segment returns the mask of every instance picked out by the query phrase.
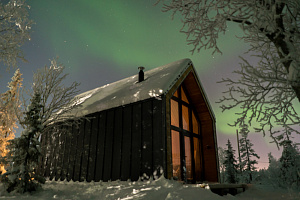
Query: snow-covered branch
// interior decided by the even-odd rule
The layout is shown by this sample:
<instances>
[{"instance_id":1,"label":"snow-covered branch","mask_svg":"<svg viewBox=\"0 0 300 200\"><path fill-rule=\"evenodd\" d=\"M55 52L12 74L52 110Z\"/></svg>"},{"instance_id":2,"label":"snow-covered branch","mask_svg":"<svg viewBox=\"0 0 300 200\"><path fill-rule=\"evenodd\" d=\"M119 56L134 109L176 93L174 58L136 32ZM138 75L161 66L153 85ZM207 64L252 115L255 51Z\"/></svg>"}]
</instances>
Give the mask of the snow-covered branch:
<instances>
[{"instance_id":1,"label":"snow-covered branch","mask_svg":"<svg viewBox=\"0 0 300 200\"><path fill-rule=\"evenodd\" d=\"M33 23L32 21L28 19L28 12L29 6L25 4L25 0L11 0L6 4L0 3L0 62L3 62L8 68L17 66L17 58L25 60L23 56L22 52L20 48L26 40L31 40L29 35L31 27Z\"/></svg>"},{"instance_id":2,"label":"snow-covered branch","mask_svg":"<svg viewBox=\"0 0 300 200\"><path fill-rule=\"evenodd\" d=\"M222 103L221 107L222 111L229 110L236 107L241 109L241 112L237 113L238 117L232 125L233 126L243 126L245 122L250 125L254 122L258 122L260 126L254 125L254 127L257 132L261 132L265 135L267 131L269 132L274 141L278 145L283 141L289 139L293 133L300 134L299 130L296 130L300 123L300 118L293 104L296 99L296 95L290 85L286 80L287 75L284 68L276 57L276 55L272 55L272 57L263 57L260 55L261 59L257 67L255 67L242 58L241 68L242 69L234 72L240 76L239 80L224 79L220 82L229 86L228 90L224 92L225 96L222 97L218 103ZM278 128L282 126L282 130Z\"/></svg>"},{"instance_id":3,"label":"snow-covered branch","mask_svg":"<svg viewBox=\"0 0 300 200\"><path fill-rule=\"evenodd\" d=\"M69 115L69 111L79 106L78 102L75 97L79 92L78 87L80 83L74 82L70 86L65 86L63 81L67 78L68 74L63 74L64 66L56 61L58 59L52 59L50 67L45 66L45 67L38 70L34 75L32 88L34 94L37 93L41 95L41 99L42 109L40 113L40 117L42 121L44 127L43 132L46 132L54 126L63 125L72 125L76 120L80 120L80 118ZM63 121L65 123L55 123L59 121L61 122Z\"/></svg>"},{"instance_id":4,"label":"snow-covered branch","mask_svg":"<svg viewBox=\"0 0 300 200\"><path fill-rule=\"evenodd\" d=\"M186 34L188 44L193 46L191 50L193 54L196 50L198 52L203 49L212 49L214 53L221 53L217 41L219 34L225 34L228 29L227 23L231 22L239 24L244 33L241 38L247 43L251 45L251 51L258 53L262 53L264 49L263 45L273 46L272 51L269 51L270 54L277 54L278 61L283 65L285 69L283 73L287 74L285 81L287 81L290 85L300 102L300 4L298 0L290 0L286 1L280 0L221 0L165 0L167 1L160 0L164 2L163 12L171 11L174 18L176 13L181 13L183 25L181 31Z\"/></svg>"}]
</instances>

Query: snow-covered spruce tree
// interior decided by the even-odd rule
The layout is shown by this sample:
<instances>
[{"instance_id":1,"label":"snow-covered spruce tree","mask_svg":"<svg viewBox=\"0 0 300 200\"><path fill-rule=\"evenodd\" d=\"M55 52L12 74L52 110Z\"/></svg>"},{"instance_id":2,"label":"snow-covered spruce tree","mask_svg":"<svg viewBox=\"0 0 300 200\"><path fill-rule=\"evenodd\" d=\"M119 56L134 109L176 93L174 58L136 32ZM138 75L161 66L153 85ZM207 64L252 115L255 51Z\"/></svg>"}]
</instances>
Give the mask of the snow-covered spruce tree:
<instances>
[{"instance_id":1,"label":"snow-covered spruce tree","mask_svg":"<svg viewBox=\"0 0 300 200\"><path fill-rule=\"evenodd\" d=\"M281 156L279 160L280 164L280 171L279 176L281 181L280 182L282 187L287 188L300 189L300 153L295 144L292 143L292 141L288 140L283 143L283 151Z\"/></svg>"},{"instance_id":2,"label":"snow-covered spruce tree","mask_svg":"<svg viewBox=\"0 0 300 200\"><path fill-rule=\"evenodd\" d=\"M13 77L11 82L9 82L8 86L9 90L2 94L0 94L0 157L4 157L5 156L7 152L6 147L8 143L8 141L14 138L15 128L17 128L16 121L17 123L17 114L20 110L20 99L19 101L20 93L20 89L22 86L22 81L21 74L19 69L17 69ZM5 168L4 164L0 162L0 174L1 174L5 172Z\"/></svg>"},{"instance_id":3,"label":"snow-covered spruce tree","mask_svg":"<svg viewBox=\"0 0 300 200\"><path fill-rule=\"evenodd\" d=\"M249 134L248 125L243 125L245 126L241 127L240 133L241 137L239 140L240 145L241 163L239 163L240 167L242 170L242 182L251 183L253 180L253 173L257 168L253 165L258 164L256 159L255 161L255 158L259 159L260 158L255 152L253 148L253 144L251 142L248 138L248 132Z\"/></svg>"},{"instance_id":4,"label":"snow-covered spruce tree","mask_svg":"<svg viewBox=\"0 0 300 200\"><path fill-rule=\"evenodd\" d=\"M267 175L267 180L263 180L267 183L266 184L274 185L273 186L277 187L279 186L281 181L279 176L280 172L280 162L274 158L274 157L270 152L268 155L269 165L266 173Z\"/></svg>"},{"instance_id":5,"label":"snow-covered spruce tree","mask_svg":"<svg viewBox=\"0 0 300 200\"><path fill-rule=\"evenodd\" d=\"M238 107L242 109L233 125L238 126L246 122L250 125L254 118L261 124L255 129L265 135L265 131L269 132L274 141L279 146L281 142L285 140L293 133L300 133L295 127L300 122L300 118L292 105L300 101L300 5L299 0L221 0L170 0L165 3L163 11L173 11L173 15L179 12L182 16L183 28L180 30L187 35L188 44L193 46L192 52L199 51L203 49L214 49L213 53L222 51L218 48L217 40L220 34L225 34L228 30L228 23L233 23L238 24L245 34L239 37L251 46L247 54L251 54L259 59L258 63L254 66L242 58L241 70L233 72L240 75L240 80L224 79L221 81L227 84L230 88L224 93L228 94L219 101L224 104L221 107L223 111ZM284 130L273 130L277 126L281 126Z\"/></svg>"},{"instance_id":6,"label":"snow-covered spruce tree","mask_svg":"<svg viewBox=\"0 0 300 200\"><path fill-rule=\"evenodd\" d=\"M225 182L230 183L234 183L238 182L237 177L237 162L235 158L235 150L233 150L230 140L228 138L228 141L226 145L227 146L227 150L225 150L225 159L224 163L225 169Z\"/></svg>"},{"instance_id":7,"label":"snow-covered spruce tree","mask_svg":"<svg viewBox=\"0 0 300 200\"><path fill-rule=\"evenodd\" d=\"M38 164L39 156L41 156L40 145L38 138L38 136L41 132L43 130L43 126L39 114L42 109L41 101L41 97L39 93L34 93L33 97L30 104L27 109L26 115L23 123L27 125L25 129L21 134L21 136L10 141L9 150L10 150L5 158L6 161L9 165L6 173L1 176L1 182L3 182L8 192L15 191L22 193L34 191L41 185L39 184L45 182L44 178L35 173L35 170Z\"/></svg>"},{"instance_id":8,"label":"snow-covered spruce tree","mask_svg":"<svg viewBox=\"0 0 300 200\"><path fill-rule=\"evenodd\" d=\"M30 8L25 2L25 0L10 0L8 1L0 1L0 62L3 62L8 68L17 66L17 58L24 59L20 46L26 41L31 39L29 35L31 27L33 23L32 21L28 19L28 9ZM5 4L2 2L7 2Z\"/></svg>"}]
</instances>

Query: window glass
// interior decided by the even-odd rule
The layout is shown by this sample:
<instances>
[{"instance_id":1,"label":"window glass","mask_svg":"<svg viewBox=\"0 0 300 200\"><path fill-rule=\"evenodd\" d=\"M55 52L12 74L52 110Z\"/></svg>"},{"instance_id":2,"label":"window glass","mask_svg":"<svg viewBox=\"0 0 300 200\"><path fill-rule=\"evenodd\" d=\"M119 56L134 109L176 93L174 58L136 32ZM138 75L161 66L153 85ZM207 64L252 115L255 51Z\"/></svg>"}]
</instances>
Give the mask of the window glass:
<instances>
[{"instance_id":1,"label":"window glass","mask_svg":"<svg viewBox=\"0 0 300 200\"><path fill-rule=\"evenodd\" d=\"M172 95L174 96L178 98L179 98L178 94L178 90L176 90L176 92Z\"/></svg>"},{"instance_id":2,"label":"window glass","mask_svg":"<svg viewBox=\"0 0 300 200\"><path fill-rule=\"evenodd\" d=\"M187 107L183 105L182 106L182 117L183 129L190 131L189 120L189 114L188 110L189 111L188 107Z\"/></svg>"},{"instance_id":3,"label":"window glass","mask_svg":"<svg viewBox=\"0 0 300 200\"><path fill-rule=\"evenodd\" d=\"M194 141L194 153L195 169L195 177L196 181L201 181L201 175L202 171L201 164L200 142L199 139L194 137L193 139Z\"/></svg>"},{"instance_id":4,"label":"window glass","mask_svg":"<svg viewBox=\"0 0 300 200\"><path fill-rule=\"evenodd\" d=\"M187 180L193 180L192 167L192 163L191 148L191 144L190 137L186 137L185 135L184 139L185 143L185 154L186 170L186 176Z\"/></svg>"},{"instance_id":5,"label":"window glass","mask_svg":"<svg viewBox=\"0 0 300 200\"><path fill-rule=\"evenodd\" d=\"M179 127L179 113L178 106L178 102L175 101L171 99L171 125L178 127Z\"/></svg>"},{"instance_id":6,"label":"window glass","mask_svg":"<svg viewBox=\"0 0 300 200\"><path fill-rule=\"evenodd\" d=\"M173 173L173 178L176 180L181 180L181 170L180 153L180 137L179 132L172 130L172 155Z\"/></svg>"},{"instance_id":7,"label":"window glass","mask_svg":"<svg viewBox=\"0 0 300 200\"><path fill-rule=\"evenodd\" d=\"M192 117L193 129L193 133L198 134L199 134L199 128L198 121L197 121L193 110L192 113Z\"/></svg>"},{"instance_id":8,"label":"window glass","mask_svg":"<svg viewBox=\"0 0 300 200\"><path fill-rule=\"evenodd\" d=\"M186 103L190 103L189 102L185 93L182 87L181 88L181 92L182 100L186 102Z\"/></svg>"}]
</instances>

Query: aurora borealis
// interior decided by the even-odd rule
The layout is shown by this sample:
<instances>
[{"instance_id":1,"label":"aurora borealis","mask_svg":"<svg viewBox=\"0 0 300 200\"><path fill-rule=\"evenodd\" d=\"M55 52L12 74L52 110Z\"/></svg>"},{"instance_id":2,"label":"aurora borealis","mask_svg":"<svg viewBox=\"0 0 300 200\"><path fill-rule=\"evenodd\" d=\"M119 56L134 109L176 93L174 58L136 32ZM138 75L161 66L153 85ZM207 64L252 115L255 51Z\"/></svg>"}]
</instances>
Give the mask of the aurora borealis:
<instances>
[{"instance_id":1,"label":"aurora borealis","mask_svg":"<svg viewBox=\"0 0 300 200\"><path fill-rule=\"evenodd\" d=\"M33 0L26 1L31 6L30 16L35 22L31 40L23 46L24 53L28 63L20 63L20 67L24 80L24 85L29 88L32 77L32 72L39 68L49 64L49 59L59 56L59 61L66 66L66 72L70 74L67 83L76 81L81 83L80 90L84 92L135 74L138 66L144 66L147 70L184 58L190 58L193 62L215 113L217 121L218 145L224 147L226 142L229 137L232 143L236 144L236 134L235 129L226 125L234 120L233 112L221 113L219 105L215 103L222 95L222 91L225 91L225 86L215 83L223 78L232 77L232 71L238 68L240 60L238 56L247 50L247 45L234 36L242 34L238 26L232 25L226 35L220 37L218 42L223 54L212 55L210 50L202 51L193 55L189 51L193 48L187 45L185 35L179 32L181 25L180 16L176 16L174 20L171 19L171 13L161 13L162 2L154 7L155 0L146 1L136 0L100 0L91 0L87 1L77 0L53 0L49 1ZM263 138L260 133L252 133L248 136L253 142L257 153L262 157L259 162L260 167L267 167L267 153L271 152L278 158L280 154L275 144L269 144L270 139L267 137ZM0 80L0 93L6 90L5 85L13 74L13 70L8 74L1 63L0 68L1 76Z\"/></svg>"}]
</instances>

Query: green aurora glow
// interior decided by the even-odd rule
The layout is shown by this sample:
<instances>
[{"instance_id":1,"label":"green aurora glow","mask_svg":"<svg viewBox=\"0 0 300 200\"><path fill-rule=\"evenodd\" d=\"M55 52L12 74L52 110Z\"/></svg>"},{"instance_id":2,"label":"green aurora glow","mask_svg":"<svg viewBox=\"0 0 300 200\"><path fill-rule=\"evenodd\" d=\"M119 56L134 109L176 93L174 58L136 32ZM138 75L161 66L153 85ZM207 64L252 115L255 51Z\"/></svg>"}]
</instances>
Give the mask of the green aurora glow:
<instances>
[{"instance_id":1,"label":"green aurora glow","mask_svg":"<svg viewBox=\"0 0 300 200\"><path fill-rule=\"evenodd\" d=\"M73 78L82 77L82 68L90 69L86 64L86 60L107 60L113 63L115 67L111 70L121 73L125 73L134 66L144 65L147 69L152 68L187 57L191 58L203 83L202 77L211 76L216 82L223 77L229 77L234 68L238 67L238 56L247 49L247 45L235 37L235 35L242 35L240 28L234 25L229 26L230 33L225 34L225 36L221 35L218 41L220 47L223 52L223 55L218 54L212 55L212 51L207 50L191 55L190 51L192 47L187 45L185 35L179 32L182 25L178 15L172 21L170 14L161 12L161 5L154 6L155 0L150 1L130 0L132 1L116 0L112 1L106 0L95 0L85 1L79 0L67 1L53 0L49 3L44 1L33 0L28 2L32 6L31 13L36 23L35 31L46 38L45 40L40 40L47 48L47 54L53 57L59 55L63 63L69 63ZM235 128L229 127L226 123L230 123L234 112L229 112L221 113L219 105L214 103L222 96L221 92L226 90L223 85L213 83L218 86L212 87L216 92L209 91L211 87L205 88L217 117L217 127L218 131L226 134L235 134ZM98 71L108 66L97 65L90 68Z\"/></svg>"}]
</instances>

